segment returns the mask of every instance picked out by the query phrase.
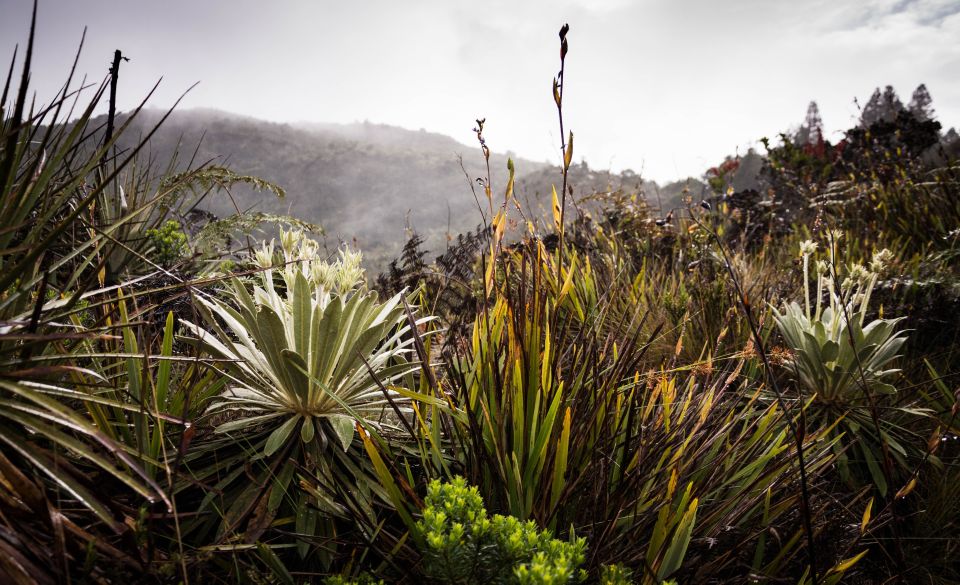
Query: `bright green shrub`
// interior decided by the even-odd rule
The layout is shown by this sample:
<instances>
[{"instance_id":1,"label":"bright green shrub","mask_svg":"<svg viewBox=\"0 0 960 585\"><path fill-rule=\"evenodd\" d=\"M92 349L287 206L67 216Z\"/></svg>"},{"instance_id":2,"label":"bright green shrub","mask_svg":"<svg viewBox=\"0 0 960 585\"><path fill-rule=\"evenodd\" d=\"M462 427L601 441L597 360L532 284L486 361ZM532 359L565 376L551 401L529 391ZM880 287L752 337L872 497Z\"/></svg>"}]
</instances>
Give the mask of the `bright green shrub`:
<instances>
[{"instance_id":1,"label":"bright green shrub","mask_svg":"<svg viewBox=\"0 0 960 585\"><path fill-rule=\"evenodd\" d=\"M146 236L153 248L152 260L162 266L170 266L181 260L188 251L187 238L181 229L179 223L174 220L168 220L158 228L146 230Z\"/></svg>"},{"instance_id":2,"label":"bright green shrub","mask_svg":"<svg viewBox=\"0 0 960 585\"><path fill-rule=\"evenodd\" d=\"M489 517L476 487L468 486L462 477L457 477L450 484L435 480L429 485L422 520L418 522L425 544L423 569L426 576L431 582L458 584L561 584L582 582L586 577L585 572L577 568L585 561L586 539L572 537L569 542L554 539L548 530L541 531L533 521L522 522L511 516L496 515Z\"/></svg>"}]
</instances>

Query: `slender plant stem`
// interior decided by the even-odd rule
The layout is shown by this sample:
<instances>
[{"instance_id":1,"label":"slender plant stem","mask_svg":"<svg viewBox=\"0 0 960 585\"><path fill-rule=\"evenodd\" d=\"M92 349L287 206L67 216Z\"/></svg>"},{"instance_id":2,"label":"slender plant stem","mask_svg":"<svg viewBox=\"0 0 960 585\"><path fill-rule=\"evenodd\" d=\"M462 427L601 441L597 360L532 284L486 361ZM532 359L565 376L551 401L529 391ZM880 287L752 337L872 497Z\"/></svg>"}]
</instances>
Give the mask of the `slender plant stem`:
<instances>
[{"instance_id":1,"label":"slender plant stem","mask_svg":"<svg viewBox=\"0 0 960 585\"><path fill-rule=\"evenodd\" d=\"M732 281L736 291L739 305L748 323L755 348L762 361L767 379L784 414L789 429L794 438L800 478L801 518L807 542L809 567L812 585L818 585L815 539L812 524L808 482L803 447L803 435L793 419L774 375L755 319L752 313L751 305L733 268L725 247L716 231L708 228L690 212L690 217L696 224L709 233L716 244L723 258L725 267ZM801 402L801 416L804 410Z\"/></svg>"},{"instance_id":2,"label":"slender plant stem","mask_svg":"<svg viewBox=\"0 0 960 585\"><path fill-rule=\"evenodd\" d=\"M563 117L563 97L565 85L565 58L568 48L568 44L566 40L566 35L569 29L568 25L564 24L560 31L561 46L560 57L560 71L554 82L555 94L555 100L557 108L561 143L562 171L562 187L560 195L560 215L558 241L557 282L561 283L561 268L564 250L564 234L566 199L567 195L569 166L567 162L567 150L568 146Z\"/></svg>"}]
</instances>

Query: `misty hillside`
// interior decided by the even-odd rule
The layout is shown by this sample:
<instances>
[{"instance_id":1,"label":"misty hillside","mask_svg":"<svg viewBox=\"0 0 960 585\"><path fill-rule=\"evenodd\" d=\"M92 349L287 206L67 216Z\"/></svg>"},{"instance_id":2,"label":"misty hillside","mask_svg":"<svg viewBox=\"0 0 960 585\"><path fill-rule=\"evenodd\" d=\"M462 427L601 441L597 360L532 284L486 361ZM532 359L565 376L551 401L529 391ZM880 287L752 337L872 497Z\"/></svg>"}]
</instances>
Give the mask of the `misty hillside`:
<instances>
[{"instance_id":1,"label":"misty hillside","mask_svg":"<svg viewBox=\"0 0 960 585\"><path fill-rule=\"evenodd\" d=\"M238 208L292 215L319 224L326 230L328 243L355 242L364 252L371 267L377 268L399 251L411 228L426 238L426 247L435 254L443 251L447 236L471 230L483 222L470 186L474 186L485 212L488 207L477 179L487 174L482 153L477 145L465 145L443 135L366 122L351 124L278 124L209 109L175 111L151 140L150 151L157 164L165 164L180 144L180 165L186 164L198 144L196 161L226 164L238 173L255 175L282 186L288 194L282 201L270 195L243 190L232 192ZM552 183L560 187L560 168L516 158L516 195L526 208L547 217ZM583 162L571 168L571 183L577 196L619 188L631 191L646 190L656 206L655 185L628 171L622 175L591 169ZM501 195L507 179L507 156L493 153L490 162L495 202ZM157 111L146 111L136 118L128 138L146 133L162 114ZM224 194L203 204L216 215L225 216L234 212L233 202ZM660 194L662 202L677 195L686 183L678 183Z\"/></svg>"}]
</instances>

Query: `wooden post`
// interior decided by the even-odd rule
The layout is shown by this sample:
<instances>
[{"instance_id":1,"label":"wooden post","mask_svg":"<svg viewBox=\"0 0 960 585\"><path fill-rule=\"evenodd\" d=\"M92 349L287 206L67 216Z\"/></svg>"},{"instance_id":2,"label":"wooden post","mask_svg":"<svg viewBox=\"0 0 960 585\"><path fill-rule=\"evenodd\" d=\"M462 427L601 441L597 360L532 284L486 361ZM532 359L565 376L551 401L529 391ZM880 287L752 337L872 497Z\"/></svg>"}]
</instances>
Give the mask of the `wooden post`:
<instances>
[{"instance_id":1,"label":"wooden post","mask_svg":"<svg viewBox=\"0 0 960 585\"><path fill-rule=\"evenodd\" d=\"M116 108L116 96L120 62L123 58L120 50L115 50L113 61L109 72L111 77L110 86L109 106L106 133L104 139L104 145L108 144L113 136L115 122Z\"/></svg>"}]
</instances>

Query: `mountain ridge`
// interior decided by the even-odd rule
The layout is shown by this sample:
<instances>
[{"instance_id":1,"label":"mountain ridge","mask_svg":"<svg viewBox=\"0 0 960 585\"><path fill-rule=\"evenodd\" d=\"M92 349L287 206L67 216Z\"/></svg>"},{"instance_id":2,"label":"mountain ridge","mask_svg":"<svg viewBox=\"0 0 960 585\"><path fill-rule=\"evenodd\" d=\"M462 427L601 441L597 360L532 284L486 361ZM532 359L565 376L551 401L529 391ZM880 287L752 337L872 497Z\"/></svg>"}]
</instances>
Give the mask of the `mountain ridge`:
<instances>
[{"instance_id":1,"label":"mountain ridge","mask_svg":"<svg viewBox=\"0 0 960 585\"><path fill-rule=\"evenodd\" d=\"M215 109L202 108L173 111L150 140L149 150L157 161L169 160L178 150L183 155L192 155L193 163L225 164L238 173L254 175L284 187L288 195L282 200L243 188L204 203L205 209L223 218L238 208L292 215L323 226L332 245L343 240L361 248L373 267L381 267L398 253L412 228L424 237L426 250L441 254L449 238L473 229L484 221L478 208L488 210L481 181L488 171L480 147L463 144L444 134L368 122L350 124L273 122ZM549 217L551 184L561 184L560 167L517 157L513 159L517 173L515 195L528 212L539 218ZM576 196L618 188L630 191L652 190L656 185L636 175L594 170L582 163L571 166L570 179ZM494 204L498 205L507 181L507 154L490 153L490 167ZM133 119L128 137L146 134L166 112L144 109Z\"/></svg>"}]
</instances>

